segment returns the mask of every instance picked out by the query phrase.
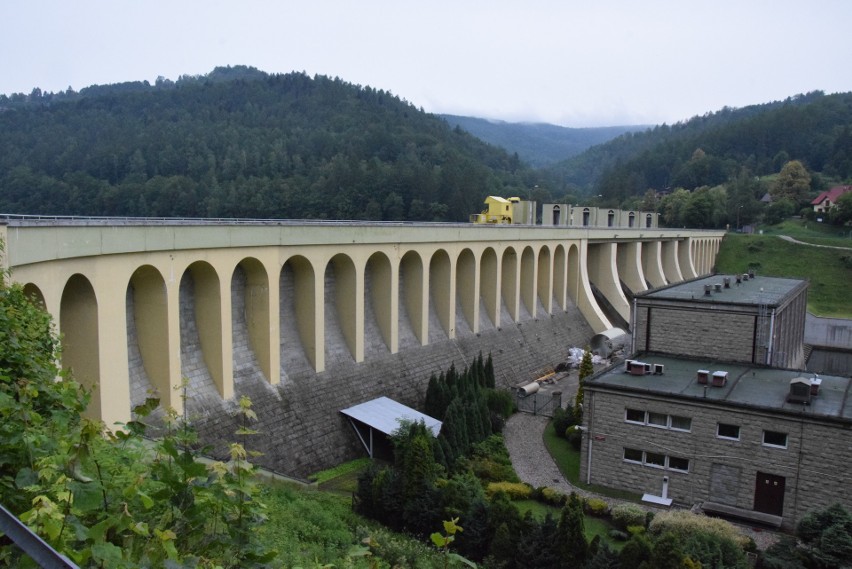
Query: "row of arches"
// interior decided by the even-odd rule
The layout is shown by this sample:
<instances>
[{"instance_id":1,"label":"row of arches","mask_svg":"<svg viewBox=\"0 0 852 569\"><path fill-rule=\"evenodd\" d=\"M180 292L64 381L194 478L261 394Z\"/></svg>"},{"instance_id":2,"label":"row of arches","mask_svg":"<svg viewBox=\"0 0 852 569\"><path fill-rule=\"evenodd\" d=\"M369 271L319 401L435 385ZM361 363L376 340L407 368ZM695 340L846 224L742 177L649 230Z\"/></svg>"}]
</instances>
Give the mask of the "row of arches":
<instances>
[{"instance_id":1,"label":"row of arches","mask_svg":"<svg viewBox=\"0 0 852 569\"><path fill-rule=\"evenodd\" d=\"M88 413L106 420L128 420L132 403L142 402L149 391L156 390L164 403L180 410L182 401L173 387L188 377L189 387L228 399L234 395L234 382L244 368L260 374L272 385L286 379L290 373L321 372L334 363L357 362L548 315L575 305L597 332L611 326L590 292L594 283L620 311L629 315L629 306L619 285L622 279L634 283L637 291L683 279L706 267L706 260L693 261L712 252L711 243L678 247L678 240L590 244L585 240L516 243L460 243L450 246L358 245L329 247L325 246L234 248L143 253L54 261L49 271L30 267L26 290L54 314L63 338L62 364L85 383L98 386Z\"/></svg>"}]
</instances>

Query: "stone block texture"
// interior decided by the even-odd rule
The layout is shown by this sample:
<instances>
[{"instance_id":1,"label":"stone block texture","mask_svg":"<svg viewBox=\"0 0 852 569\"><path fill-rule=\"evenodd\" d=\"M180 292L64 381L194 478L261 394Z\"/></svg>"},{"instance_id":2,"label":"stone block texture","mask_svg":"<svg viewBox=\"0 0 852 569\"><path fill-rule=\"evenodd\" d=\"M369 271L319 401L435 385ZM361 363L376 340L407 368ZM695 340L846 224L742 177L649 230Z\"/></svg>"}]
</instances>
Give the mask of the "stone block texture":
<instances>
[{"instance_id":1,"label":"stone block texture","mask_svg":"<svg viewBox=\"0 0 852 569\"><path fill-rule=\"evenodd\" d=\"M785 479L782 515L784 528L791 529L806 512L840 502L852 509L852 478L848 473L848 460L852 446L852 432L848 422L820 420L804 414L800 417L714 404L700 400L684 400L655 396L629 395L587 386L585 421L590 433L583 441L581 461L581 477L585 482L589 476L592 483L639 493L661 494L664 475L669 478L668 495L679 504L689 506L704 501L715 501L748 510L754 510L757 475L764 472ZM625 412L629 409L691 418L691 427L688 432L627 422ZM624 448L689 459L688 473L625 461ZM788 435L786 449L764 444L763 431L774 431ZM732 440L716 436L719 423L739 426L739 440Z\"/></svg>"},{"instance_id":2,"label":"stone block texture","mask_svg":"<svg viewBox=\"0 0 852 569\"><path fill-rule=\"evenodd\" d=\"M449 340L433 310L429 317L430 341L425 347L416 342L401 304L400 349L394 355L386 348L369 303L365 308L365 362L355 362L340 331L334 303L326 303L326 371L315 373L302 348L296 324L294 303L283 300L278 314L281 319L281 383L272 386L260 370L249 341L244 308L245 275L237 269L232 282L232 327L235 396L223 401L205 365L196 325L193 281L188 271L180 289L182 374L188 379L186 414L199 431L203 443L211 445L214 456L227 457L227 444L239 440L250 449L262 452L258 464L298 478L366 454L356 434L340 410L384 395L415 408L422 408L428 379L453 364L462 369L480 353L493 356L497 384L503 388L529 382L568 359L569 347L586 345L594 333L574 304L554 314L545 314L540 303L536 319L523 310L523 321L511 322L505 309L499 330L489 322L477 335L468 326L458 327L455 338ZM133 321L128 318L133 402L141 402L150 386L135 345ZM235 434L241 423L237 411L240 396L249 396L259 420L251 426L261 434L238 438ZM292 298L293 279L287 273L282 276L282 299ZM128 314L132 314L132 293L128 293ZM326 282L327 291L334 283Z\"/></svg>"}]
</instances>

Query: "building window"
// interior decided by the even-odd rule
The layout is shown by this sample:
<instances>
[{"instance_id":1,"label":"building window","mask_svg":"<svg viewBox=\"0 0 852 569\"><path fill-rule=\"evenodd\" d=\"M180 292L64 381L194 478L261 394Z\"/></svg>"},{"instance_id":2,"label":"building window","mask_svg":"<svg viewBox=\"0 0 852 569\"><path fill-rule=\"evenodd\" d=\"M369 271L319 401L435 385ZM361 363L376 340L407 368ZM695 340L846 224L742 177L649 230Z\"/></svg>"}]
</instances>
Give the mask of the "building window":
<instances>
[{"instance_id":1,"label":"building window","mask_svg":"<svg viewBox=\"0 0 852 569\"><path fill-rule=\"evenodd\" d=\"M649 452L645 452L645 463L646 465L658 468L665 468L666 464L666 455L662 454L655 453Z\"/></svg>"},{"instance_id":2,"label":"building window","mask_svg":"<svg viewBox=\"0 0 852 569\"><path fill-rule=\"evenodd\" d=\"M645 412L643 411L628 408L626 411L625 419L627 422L631 422L645 425Z\"/></svg>"},{"instance_id":3,"label":"building window","mask_svg":"<svg viewBox=\"0 0 852 569\"><path fill-rule=\"evenodd\" d=\"M691 430L691 418L678 416L670 416L670 428L674 430L687 431L687 432Z\"/></svg>"},{"instance_id":4,"label":"building window","mask_svg":"<svg viewBox=\"0 0 852 569\"><path fill-rule=\"evenodd\" d=\"M643 451L636 449L624 448L624 460L630 462L643 463Z\"/></svg>"},{"instance_id":5,"label":"building window","mask_svg":"<svg viewBox=\"0 0 852 569\"><path fill-rule=\"evenodd\" d=\"M691 431L691 418L641 410L625 408L625 422L687 432Z\"/></svg>"},{"instance_id":6,"label":"building window","mask_svg":"<svg viewBox=\"0 0 852 569\"><path fill-rule=\"evenodd\" d=\"M684 458L669 456L668 459L668 468L674 470L685 472L689 472L689 460Z\"/></svg>"},{"instance_id":7,"label":"building window","mask_svg":"<svg viewBox=\"0 0 852 569\"><path fill-rule=\"evenodd\" d=\"M624 447L623 452L623 461L655 468L671 470L687 473L689 472L689 459L677 457L637 449Z\"/></svg>"},{"instance_id":8,"label":"building window","mask_svg":"<svg viewBox=\"0 0 852 569\"><path fill-rule=\"evenodd\" d=\"M668 416L664 414L656 413L652 412L648 412L648 417L647 419L648 425L666 428L668 425Z\"/></svg>"},{"instance_id":9,"label":"building window","mask_svg":"<svg viewBox=\"0 0 852 569\"><path fill-rule=\"evenodd\" d=\"M737 425L718 423L717 426L717 437L727 439L736 440L740 440L740 427Z\"/></svg>"},{"instance_id":10,"label":"building window","mask_svg":"<svg viewBox=\"0 0 852 569\"><path fill-rule=\"evenodd\" d=\"M787 435L788 434L774 431L763 431L763 444L767 446L777 447L782 448L787 448Z\"/></svg>"}]
</instances>

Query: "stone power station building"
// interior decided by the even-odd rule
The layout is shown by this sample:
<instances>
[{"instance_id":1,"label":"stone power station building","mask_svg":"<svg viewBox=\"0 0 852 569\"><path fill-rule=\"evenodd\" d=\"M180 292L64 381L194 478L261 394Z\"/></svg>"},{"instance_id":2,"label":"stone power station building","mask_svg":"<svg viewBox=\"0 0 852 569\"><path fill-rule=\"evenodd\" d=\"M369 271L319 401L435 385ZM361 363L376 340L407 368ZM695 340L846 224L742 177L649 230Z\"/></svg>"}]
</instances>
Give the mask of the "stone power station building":
<instances>
[{"instance_id":1,"label":"stone power station building","mask_svg":"<svg viewBox=\"0 0 852 569\"><path fill-rule=\"evenodd\" d=\"M581 477L586 482L645 493L644 500L661 504L701 505L704 511L723 514L791 530L806 512L840 501L852 506L852 482L846 469L852 441L852 378L835 376L815 376L800 369L807 285L805 281L731 275L699 279L636 297L635 341L640 351L624 363L611 367L586 383L585 435L581 454Z\"/></svg>"},{"instance_id":2,"label":"stone power station building","mask_svg":"<svg viewBox=\"0 0 852 569\"><path fill-rule=\"evenodd\" d=\"M807 303L807 281L759 276L751 278L747 275L715 275L638 294L634 300L633 323L635 349L648 352L658 351L688 356L793 368L804 368L803 340Z\"/></svg>"}]
</instances>

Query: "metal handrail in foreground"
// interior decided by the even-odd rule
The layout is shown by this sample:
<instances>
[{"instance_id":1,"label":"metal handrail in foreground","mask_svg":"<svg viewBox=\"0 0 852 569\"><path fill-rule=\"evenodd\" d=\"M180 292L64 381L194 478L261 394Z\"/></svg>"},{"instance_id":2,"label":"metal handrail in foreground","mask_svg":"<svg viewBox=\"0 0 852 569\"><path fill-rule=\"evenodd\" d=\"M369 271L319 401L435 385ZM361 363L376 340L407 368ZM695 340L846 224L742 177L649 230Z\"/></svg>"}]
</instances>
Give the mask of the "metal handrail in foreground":
<instances>
[{"instance_id":1,"label":"metal handrail in foreground","mask_svg":"<svg viewBox=\"0 0 852 569\"><path fill-rule=\"evenodd\" d=\"M79 567L65 556L55 550L14 515L0 504L0 530L41 567L45 569L79 569Z\"/></svg>"}]
</instances>

